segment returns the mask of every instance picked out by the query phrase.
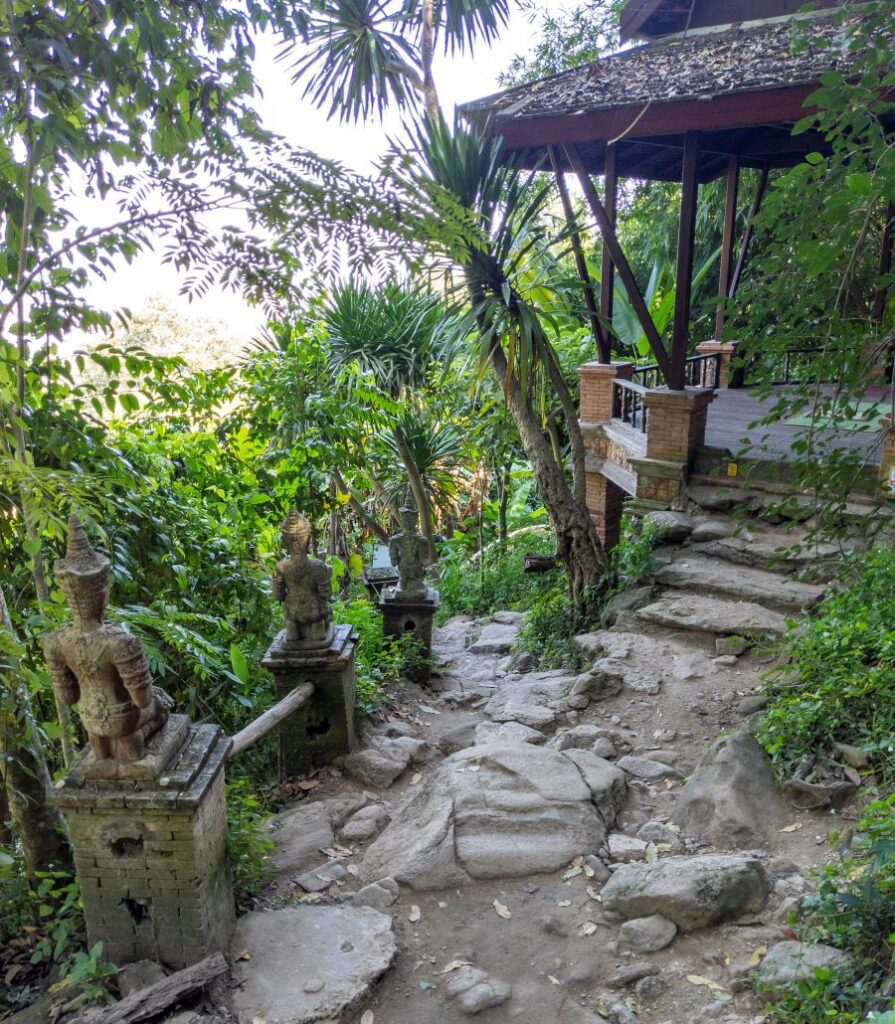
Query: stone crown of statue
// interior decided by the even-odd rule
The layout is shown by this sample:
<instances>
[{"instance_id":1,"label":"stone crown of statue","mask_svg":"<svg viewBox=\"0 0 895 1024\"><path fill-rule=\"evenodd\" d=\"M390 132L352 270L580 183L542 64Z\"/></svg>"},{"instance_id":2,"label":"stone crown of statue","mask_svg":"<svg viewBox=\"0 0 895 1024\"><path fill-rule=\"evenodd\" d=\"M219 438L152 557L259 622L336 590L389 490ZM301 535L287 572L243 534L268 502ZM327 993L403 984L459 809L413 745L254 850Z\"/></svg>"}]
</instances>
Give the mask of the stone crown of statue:
<instances>
[{"instance_id":1,"label":"stone crown of statue","mask_svg":"<svg viewBox=\"0 0 895 1024\"><path fill-rule=\"evenodd\" d=\"M69 517L69 529L65 557L55 560L54 569L57 578L67 578L70 582L95 583L103 583L108 577L111 565L110 560L96 551L91 545L80 519L75 513Z\"/></svg>"},{"instance_id":2,"label":"stone crown of statue","mask_svg":"<svg viewBox=\"0 0 895 1024\"><path fill-rule=\"evenodd\" d=\"M296 509L291 508L281 531L281 537L285 547L292 553L306 554L309 548L311 528L308 520Z\"/></svg>"}]
</instances>

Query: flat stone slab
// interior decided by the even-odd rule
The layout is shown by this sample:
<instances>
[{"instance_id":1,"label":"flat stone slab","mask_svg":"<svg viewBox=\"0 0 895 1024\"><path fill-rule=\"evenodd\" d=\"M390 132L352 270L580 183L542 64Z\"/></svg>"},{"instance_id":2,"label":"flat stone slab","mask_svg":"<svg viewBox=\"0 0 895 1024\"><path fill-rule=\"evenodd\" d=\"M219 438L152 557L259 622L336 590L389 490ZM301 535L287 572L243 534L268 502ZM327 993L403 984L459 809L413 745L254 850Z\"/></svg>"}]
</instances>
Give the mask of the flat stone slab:
<instances>
[{"instance_id":1,"label":"flat stone slab","mask_svg":"<svg viewBox=\"0 0 895 1024\"><path fill-rule=\"evenodd\" d=\"M717 594L737 600L755 602L781 610L794 611L810 608L820 600L825 590L822 586L793 581L773 572L746 566L733 567L729 564L699 555L682 553L656 573L656 579L663 585L704 594Z\"/></svg>"},{"instance_id":2,"label":"flat stone slab","mask_svg":"<svg viewBox=\"0 0 895 1024\"><path fill-rule=\"evenodd\" d=\"M364 996L391 965L397 952L391 918L370 907L308 906L249 913L238 920L231 946L232 1005L240 1024L252 1024L261 1019L267 1024L308 1024L330 1018L339 1018Z\"/></svg>"},{"instance_id":3,"label":"flat stone slab","mask_svg":"<svg viewBox=\"0 0 895 1024\"><path fill-rule=\"evenodd\" d=\"M478 638L469 648L470 653L478 655L504 655L510 652L518 637L519 631L519 623L491 622L484 626Z\"/></svg>"},{"instance_id":4,"label":"flat stone slab","mask_svg":"<svg viewBox=\"0 0 895 1024\"><path fill-rule=\"evenodd\" d=\"M703 554L740 565L782 569L800 568L835 558L840 554L840 549L833 543L803 543L805 532L795 531L787 536L780 531L768 528L737 536L731 536L698 545L698 550Z\"/></svg>"},{"instance_id":5,"label":"flat stone slab","mask_svg":"<svg viewBox=\"0 0 895 1024\"><path fill-rule=\"evenodd\" d=\"M472 747L449 756L430 772L414 797L397 812L391 823L367 850L361 866L361 879L372 882L387 874L415 890L445 889L476 879L510 878L562 869L576 857L598 849L624 800L626 786L624 772L586 750L557 751L528 743L508 744L504 742Z\"/></svg>"},{"instance_id":6,"label":"flat stone slab","mask_svg":"<svg viewBox=\"0 0 895 1024\"><path fill-rule=\"evenodd\" d=\"M786 629L786 618L781 613L749 601L730 601L719 598L686 593L667 593L655 602L638 610L635 614L642 621L674 629L680 629L723 635L769 636L781 634Z\"/></svg>"}]
</instances>

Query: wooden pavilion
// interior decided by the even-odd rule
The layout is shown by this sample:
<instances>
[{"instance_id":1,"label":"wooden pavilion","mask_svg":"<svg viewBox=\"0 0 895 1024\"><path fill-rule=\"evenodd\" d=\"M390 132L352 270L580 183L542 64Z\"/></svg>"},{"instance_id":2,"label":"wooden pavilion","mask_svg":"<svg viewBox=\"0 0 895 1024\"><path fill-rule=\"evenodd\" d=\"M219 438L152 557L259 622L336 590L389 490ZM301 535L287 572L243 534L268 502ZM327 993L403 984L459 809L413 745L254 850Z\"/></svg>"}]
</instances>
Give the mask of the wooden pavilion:
<instances>
[{"instance_id":1,"label":"wooden pavilion","mask_svg":"<svg viewBox=\"0 0 895 1024\"><path fill-rule=\"evenodd\" d=\"M792 126L809 112L805 104L827 70L849 71L848 26L861 16L858 8L844 22L836 0L822 0L811 15L796 15L802 0L629 0L621 15L622 39L645 42L578 68L468 104L463 115L503 138L507 151L522 151L527 165L553 169L569 225L575 224L565 176L574 173L603 240L602 273L599 294L589 278L580 240L572 231L572 243L599 359L581 367L580 416L588 447L588 504L605 545L617 542L624 496L634 496L642 507L665 507L678 498L715 422L719 441L728 436L718 415L725 404L742 427L751 419L740 403L719 401L740 382L732 365L737 343L722 340L726 303L736 293L748 256L754 221L773 169L795 165L809 152L824 152L828 146L817 132L792 135ZM681 182L674 313L670 345L664 345L616 233L617 185L622 178ZM723 177L727 185L714 338L694 346L689 334L697 203L699 185ZM647 367L612 360L613 296L617 274L650 346L655 365ZM742 237L737 237L738 192L743 168L757 168L760 182ZM602 199L593 182L594 174L606 177Z\"/></svg>"}]
</instances>

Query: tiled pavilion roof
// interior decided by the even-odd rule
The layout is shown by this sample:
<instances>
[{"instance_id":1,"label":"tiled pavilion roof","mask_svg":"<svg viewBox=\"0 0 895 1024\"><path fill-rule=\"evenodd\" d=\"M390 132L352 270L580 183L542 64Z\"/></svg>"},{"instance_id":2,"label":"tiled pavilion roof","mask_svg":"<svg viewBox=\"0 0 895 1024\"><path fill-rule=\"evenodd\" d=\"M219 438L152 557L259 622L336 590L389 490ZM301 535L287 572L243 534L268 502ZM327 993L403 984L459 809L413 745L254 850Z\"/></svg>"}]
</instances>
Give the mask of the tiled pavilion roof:
<instances>
[{"instance_id":1,"label":"tiled pavilion roof","mask_svg":"<svg viewBox=\"0 0 895 1024\"><path fill-rule=\"evenodd\" d=\"M601 144L621 137L632 140L673 136L689 130L724 132L747 128L754 146L757 126L767 127L773 138L787 139L788 157L792 158L791 124L804 113L802 105L826 70L848 71L853 59L847 44L848 29L861 15L853 13L843 25L842 16L825 12L814 15L771 19L762 22L699 30L634 47L554 76L508 90L465 105L463 114L504 135L508 148L536 147L548 142L574 141L583 150L591 143L589 163L599 165ZM718 153L736 150L744 135L728 137ZM669 165L654 176L676 178L678 168ZM814 148L817 139L805 139L806 148ZM719 174L724 161L711 171ZM754 154L758 163L766 154Z\"/></svg>"}]
</instances>

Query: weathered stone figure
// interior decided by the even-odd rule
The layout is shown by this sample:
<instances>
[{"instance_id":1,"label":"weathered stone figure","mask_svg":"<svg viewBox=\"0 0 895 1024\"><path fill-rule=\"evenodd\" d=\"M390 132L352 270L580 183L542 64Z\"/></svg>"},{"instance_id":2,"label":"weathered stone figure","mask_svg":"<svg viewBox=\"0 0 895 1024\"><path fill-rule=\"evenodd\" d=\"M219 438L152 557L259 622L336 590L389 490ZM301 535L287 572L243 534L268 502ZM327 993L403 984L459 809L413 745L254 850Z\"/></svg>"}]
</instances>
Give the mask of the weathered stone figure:
<instances>
[{"instance_id":1,"label":"weathered stone figure","mask_svg":"<svg viewBox=\"0 0 895 1024\"><path fill-rule=\"evenodd\" d=\"M97 761L112 758L124 762L140 761L144 756L146 740L165 724L170 711L170 697L154 689L141 642L121 624L105 621L109 592L110 561L92 548L77 515L70 517L66 556L55 563L55 573L72 612L74 623L49 634L44 640L44 650L53 685L61 700L67 705L78 704L80 717Z\"/></svg>"},{"instance_id":2,"label":"weathered stone figure","mask_svg":"<svg viewBox=\"0 0 895 1024\"><path fill-rule=\"evenodd\" d=\"M292 508L283 526L280 536L289 556L276 564L273 581L274 596L283 606L286 625L286 643L297 643L309 648L328 647L333 638L331 601L332 589L330 570L322 560L307 557L310 540L310 523L296 510Z\"/></svg>"},{"instance_id":3,"label":"weathered stone figure","mask_svg":"<svg viewBox=\"0 0 895 1024\"><path fill-rule=\"evenodd\" d=\"M429 547L426 538L417 531L418 513L416 507L409 502L398 511L403 530L389 540L389 552L392 563L398 569L399 582L393 597L398 601L412 601L426 598L429 593L424 579L425 569L429 562Z\"/></svg>"}]
</instances>

